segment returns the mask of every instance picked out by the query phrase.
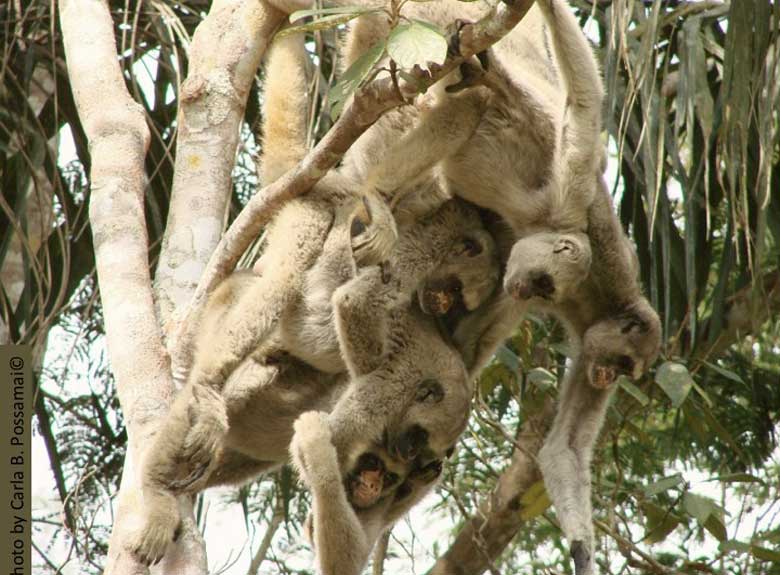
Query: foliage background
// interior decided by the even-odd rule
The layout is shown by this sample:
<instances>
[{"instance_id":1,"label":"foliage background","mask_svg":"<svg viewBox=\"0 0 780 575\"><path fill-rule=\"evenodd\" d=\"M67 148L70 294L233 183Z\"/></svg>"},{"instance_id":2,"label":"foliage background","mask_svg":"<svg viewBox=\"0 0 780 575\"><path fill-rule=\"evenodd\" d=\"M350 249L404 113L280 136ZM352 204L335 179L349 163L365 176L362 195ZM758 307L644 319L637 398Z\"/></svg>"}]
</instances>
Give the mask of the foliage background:
<instances>
[{"instance_id":1,"label":"foliage background","mask_svg":"<svg viewBox=\"0 0 780 575\"><path fill-rule=\"evenodd\" d=\"M644 285L664 321L664 357L640 383L623 383L610 410L594 463L594 490L604 572L780 574L780 454L776 443L780 408L780 144L780 5L765 0L699 1L574 0L573 4L602 61L608 93L606 124L616 204L623 225L636 242ZM36 572L56 572L65 563L83 572L101 572L127 438L106 359L88 218L90 156L69 88L58 26L51 3L35 0L1 4L0 119L0 277L1 341L32 344L38 360L35 426L47 453L60 505L36 510ZM566 358L561 328L541 318L528 318L482 375L472 423L436 494L428 501L445 536L421 543L431 554L443 553L466 519L475 515L507 465L518 429L555 391ZM111 2L118 47L129 90L145 108L153 138L147 161L146 215L153 268L166 220L172 179L178 90L187 69L188 40L209 6L205 1L172 2ZM268 573L309 571L298 541L307 503L289 471L285 470L224 496L240 504L246 522L274 538L269 549L255 542L252 551ZM494 565L493 572L569 572L568 555L543 491L535 485L520 502L514 520L520 530ZM311 139L319 139L331 125L326 94L335 77L335 30L314 33L310 46L318 67L310 88L316 102L310 121ZM258 121L258 94L252 93L234 175L231 219L256 188L252 154L258 150L250 129ZM424 573L433 560L420 564L409 550L409 534L427 535L415 521L404 537L391 541L388 571Z\"/></svg>"}]
</instances>

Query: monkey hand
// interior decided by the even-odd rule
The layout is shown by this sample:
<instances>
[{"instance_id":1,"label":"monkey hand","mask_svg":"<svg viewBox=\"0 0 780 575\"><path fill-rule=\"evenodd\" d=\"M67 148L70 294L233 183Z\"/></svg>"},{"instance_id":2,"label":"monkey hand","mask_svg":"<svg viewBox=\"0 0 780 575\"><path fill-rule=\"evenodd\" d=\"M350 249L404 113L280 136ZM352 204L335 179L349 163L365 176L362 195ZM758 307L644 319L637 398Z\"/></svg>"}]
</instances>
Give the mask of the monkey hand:
<instances>
[{"instance_id":1,"label":"monkey hand","mask_svg":"<svg viewBox=\"0 0 780 575\"><path fill-rule=\"evenodd\" d=\"M123 546L132 553L137 560L147 566L158 563L163 557L169 545L177 539L181 528L181 521L178 505L174 496L169 492L144 486L143 490L135 490L131 493L132 503L128 506L131 512L126 527Z\"/></svg>"},{"instance_id":2,"label":"monkey hand","mask_svg":"<svg viewBox=\"0 0 780 575\"><path fill-rule=\"evenodd\" d=\"M336 450L332 443L327 413L314 411L301 414L294 424L294 435L290 445L290 451L293 463L303 481L312 489L320 487L341 486L340 475Z\"/></svg>"},{"instance_id":3,"label":"monkey hand","mask_svg":"<svg viewBox=\"0 0 780 575\"><path fill-rule=\"evenodd\" d=\"M188 410L189 419L192 423L191 427L187 430L180 458L183 463L178 477L167 485L174 492L186 491L205 476L211 462L215 460L222 440L227 432L228 423L227 414L222 397L214 390L201 386L191 386L192 397Z\"/></svg>"},{"instance_id":4,"label":"monkey hand","mask_svg":"<svg viewBox=\"0 0 780 575\"><path fill-rule=\"evenodd\" d=\"M398 234L395 219L389 207L379 194L374 192L368 192L364 196L351 215L350 232L353 256L358 267L376 265L387 260L396 245Z\"/></svg>"}]
</instances>

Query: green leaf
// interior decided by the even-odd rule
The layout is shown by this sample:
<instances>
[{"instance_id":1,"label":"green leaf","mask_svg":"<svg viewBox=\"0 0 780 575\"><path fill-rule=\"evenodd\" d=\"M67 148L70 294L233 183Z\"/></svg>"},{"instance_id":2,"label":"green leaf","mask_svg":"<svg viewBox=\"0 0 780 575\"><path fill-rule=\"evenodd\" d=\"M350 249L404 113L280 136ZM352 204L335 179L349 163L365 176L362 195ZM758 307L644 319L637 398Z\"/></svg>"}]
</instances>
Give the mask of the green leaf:
<instances>
[{"instance_id":1,"label":"green leaf","mask_svg":"<svg viewBox=\"0 0 780 575\"><path fill-rule=\"evenodd\" d=\"M644 392L631 382L629 378L622 374L618 379L618 385L625 391L635 399L643 406L647 406L650 402L649 398Z\"/></svg>"},{"instance_id":2,"label":"green leaf","mask_svg":"<svg viewBox=\"0 0 780 575\"><path fill-rule=\"evenodd\" d=\"M708 368L722 376L730 380L744 385L745 383L743 379L737 374L733 372L715 364L705 361L701 362L708 367Z\"/></svg>"},{"instance_id":3,"label":"green leaf","mask_svg":"<svg viewBox=\"0 0 780 575\"><path fill-rule=\"evenodd\" d=\"M663 390L670 399L674 408L678 408L682 405L694 383L692 378L686 367L679 363L667 361L658 368L655 377L655 381Z\"/></svg>"},{"instance_id":4,"label":"green leaf","mask_svg":"<svg viewBox=\"0 0 780 575\"><path fill-rule=\"evenodd\" d=\"M336 14L325 16L307 23L282 29L275 35L280 38L298 33L322 30L332 28L345 23L361 15L360 14L350 13L348 14Z\"/></svg>"},{"instance_id":5,"label":"green leaf","mask_svg":"<svg viewBox=\"0 0 780 575\"><path fill-rule=\"evenodd\" d=\"M646 519L646 532L644 537L644 541L651 544L662 541L682 522L682 518L676 515L670 511L649 501L642 504L642 509Z\"/></svg>"},{"instance_id":6,"label":"green leaf","mask_svg":"<svg viewBox=\"0 0 780 575\"><path fill-rule=\"evenodd\" d=\"M289 17L289 22L293 23L301 19L312 16L347 15L352 15L356 17L363 14L378 12L382 11L382 7L348 6L333 7L318 9L312 9L300 10L292 13Z\"/></svg>"},{"instance_id":7,"label":"green leaf","mask_svg":"<svg viewBox=\"0 0 780 575\"><path fill-rule=\"evenodd\" d=\"M759 483L765 486L765 482L760 478L748 473L734 473L713 478L707 481L719 481L727 483Z\"/></svg>"},{"instance_id":8,"label":"green leaf","mask_svg":"<svg viewBox=\"0 0 780 575\"><path fill-rule=\"evenodd\" d=\"M647 496L652 496L668 490L684 482L683 476L679 473L672 476L667 477L653 483L645 487L644 491Z\"/></svg>"},{"instance_id":9,"label":"green leaf","mask_svg":"<svg viewBox=\"0 0 780 575\"><path fill-rule=\"evenodd\" d=\"M710 408L714 405L712 401L707 394L694 380L693 385L694 390L698 393L707 404Z\"/></svg>"},{"instance_id":10,"label":"green leaf","mask_svg":"<svg viewBox=\"0 0 780 575\"><path fill-rule=\"evenodd\" d=\"M339 116L346 101L363 82L365 80L382 57L385 50L385 40L380 40L373 45L354 62L343 74L339 82L332 87L329 93L329 100L331 108L331 115L334 119Z\"/></svg>"},{"instance_id":11,"label":"green leaf","mask_svg":"<svg viewBox=\"0 0 780 575\"><path fill-rule=\"evenodd\" d=\"M762 547L755 545L751 545L750 550L754 557L762 560L769 561L780 562L780 551L773 550Z\"/></svg>"},{"instance_id":12,"label":"green leaf","mask_svg":"<svg viewBox=\"0 0 780 575\"><path fill-rule=\"evenodd\" d=\"M516 373L519 371L519 359L515 353L510 348L505 345L501 345L496 352L496 356L500 362L504 364L511 372Z\"/></svg>"},{"instance_id":13,"label":"green leaf","mask_svg":"<svg viewBox=\"0 0 780 575\"><path fill-rule=\"evenodd\" d=\"M694 517L700 525L704 526L711 515L715 511L716 507L715 503L712 499L689 492L686 492L683 499L684 508L688 514Z\"/></svg>"},{"instance_id":14,"label":"green leaf","mask_svg":"<svg viewBox=\"0 0 780 575\"><path fill-rule=\"evenodd\" d=\"M520 515L523 520L527 521L542 514L547 509L551 506L551 502L545 488L543 481L540 480L533 484L522 496L520 500L521 508Z\"/></svg>"},{"instance_id":15,"label":"green leaf","mask_svg":"<svg viewBox=\"0 0 780 575\"><path fill-rule=\"evenodd\" d=\"M725 541L727 538L727 533L725 524L721 516L716 512L711 514L703 525L703 527L715 537L719 541Z\"/></svg>"},{"instance_id":16,"label":"green leaf","mask_svg":"<svg viewBox=\"0 0 780 575\"><path fill-rule=\"evenodd\" d=\"M400 68L409 70L416 65L426 68L429 63L443 64L447 54L447 41L444 36L429 26L416 22L397 26L391 33L387 42L387 50L389 55Z\"/></svg>"},{"instance_id":17,"label":"green leaf","mask_svg":"<svg viewBox=\"0 0 780 575\"><path fill-rule=\"evenodd\" d=\"M543 368L533 368L527 374L527 381L544 389L546 389L558 383L555 375L549 371Z\"/></svg>"},{"instance_id":18,"label":"green leaf","mask_svg":"<svg viewBox=\"0 0 780 575\"><path fill-rule=\"evenodd\" d=\"M734 551L745 554L750 553L751 549L751 545L735 540L727 540L720 543L719 548L720 552L726 553Z\"/></svg>"}]
</instances>

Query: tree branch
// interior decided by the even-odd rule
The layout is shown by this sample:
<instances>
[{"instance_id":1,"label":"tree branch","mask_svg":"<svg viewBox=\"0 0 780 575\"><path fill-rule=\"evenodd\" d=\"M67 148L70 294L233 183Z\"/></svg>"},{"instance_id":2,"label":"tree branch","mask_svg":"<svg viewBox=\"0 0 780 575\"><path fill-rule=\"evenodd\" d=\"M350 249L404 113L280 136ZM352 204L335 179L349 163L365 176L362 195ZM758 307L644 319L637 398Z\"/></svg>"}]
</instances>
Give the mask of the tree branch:
<instances>
[{"instance_id":1,"label":"tree branch","mask_svg":"<svg viewBox=\"0 0 780 575\"><path fill-rule=\"evenodd\" d=\"M533 485L541 479L541 474L536 464L536 455L541 447L555 413L554 403L550 398L546 398L542 407L526 420L519 431L510 465L502 472L493 491L487 500L482 503L479 510L462 528L450 547L436 562L428 575L477 575L491 568L493 562L511 541L525 521L521 513L520 497Z\"/></svg>"}]
</instances>

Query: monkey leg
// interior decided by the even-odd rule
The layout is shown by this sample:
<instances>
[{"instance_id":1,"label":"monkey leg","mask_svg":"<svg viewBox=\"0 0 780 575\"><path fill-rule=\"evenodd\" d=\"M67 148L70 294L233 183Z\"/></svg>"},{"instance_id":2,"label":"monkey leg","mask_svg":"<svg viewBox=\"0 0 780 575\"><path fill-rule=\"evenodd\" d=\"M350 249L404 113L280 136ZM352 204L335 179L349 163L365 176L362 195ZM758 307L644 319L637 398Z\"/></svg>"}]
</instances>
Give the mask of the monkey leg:
<instances>
[{"instance_id":1,"label":"monkey leg","mask_svg":"<svg viewBox=\"0 0 780 575\"><path fill-rule=\"evenodd\" d=\"M164 554L167 547L174 539L181 523L176 496L181 493L198 491L202 487L211 463L216 457L227 428L227 414L221 397L211 389L186 386L178 395L156 434L152 444L144 453L142 464L140 519L130 533L126 545L139 560L147 565L158 562Z\"/></svg>"},{"instance_id":2,"label":"monkey leg","mask_svg":"<svg viewBox=\"0 0 780 575\"><path fill-rule=\"evenodd\" d=\"M593 575L593 552L594 540L592 520L590 465L593 447L602 426L611 391L597 389L588 385L582 358L574 359L563 382L557 413L551 430L538 457L546 488L554 505L564 534L570 543L576 575Z\"/></svg>"},{"instance_id":3,"label":"monkey leg","mask_svg":"<svg viewBox=\"0 0 780 575\"><path fill-rule=\"evenodd\" d=\"M322 575L359 575L368 559L370 548L364 529L348 500L342 481L335 449L331 442L327 414L319 412L308 412L301 415L294 424L295 433L290 448L292 459L302 478L312 493L312 520L311 527L319 570Z\"/></svg>"},{"instance_id":4,"label":"monkey leg","mask_svg":"<svg viewBox=\"0 0 780 575\"><path fill-rule=\"evenodd\" d=\"M661 338L661 325L657 314L646 299L642 297L630 305L626 311L615 317L608 318L594 324L584 333L582 354L588 381L592 386L603 389L612 386L621 374L637 380L654 362L660 350Z\"/></svg>"}]
</instances>

